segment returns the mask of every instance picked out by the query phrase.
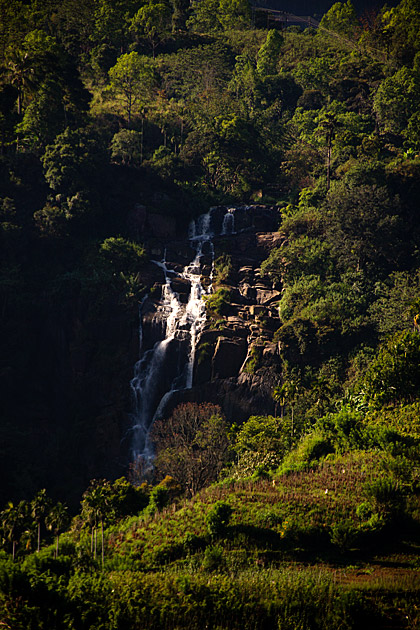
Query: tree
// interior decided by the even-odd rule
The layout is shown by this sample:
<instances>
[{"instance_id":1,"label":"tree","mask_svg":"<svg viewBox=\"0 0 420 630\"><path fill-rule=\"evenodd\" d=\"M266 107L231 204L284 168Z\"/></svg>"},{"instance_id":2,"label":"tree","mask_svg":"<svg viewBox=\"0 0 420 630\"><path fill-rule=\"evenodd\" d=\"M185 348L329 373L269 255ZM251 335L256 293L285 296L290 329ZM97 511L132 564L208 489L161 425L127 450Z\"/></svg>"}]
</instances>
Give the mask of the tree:
<instances>
[{"instance_id":1,"label":"tree","mask_svg":"<svg viewBox=\"0 0 420 630\"><path fill-rule=\"evenodd\" d=\"M189 496L193 496L197 491L214 481L222 468L227 463L229 443L226 424L221 414L220 407L209 403L199 405L195 403L186 403L178 406L169 419L162 419L155 422L152 431L152 440L156 450L155 468L159 477L172 476L177 480L186 491Z\"/></svg>"},{"instance_id":2,"label":"tree","mask_svg":"<svg viewBox=\"0 0 420 630\"><path fill-rule=\"evenodd\" d=\"M323 17L320 23L320 28L336 32L339 35L352 38L358 35L360 28L356 12L351 0L347 0L347 2L336 2Z\"/></svg>"},{"instance_id":3,"label":"tree","mask_svg":"<svg viewBox=\"0 0 420 630\"><path fill-rule=\"evenodd\" d=\"M101 552L102 566L104 563L104 552L105 548L104 541L104 525L106 518L111 515L109 510L111 493L111 485L105 480L91 480L89 488L83 493L82 508L82 515L91 527L92 534L91 539L91 551L96 561L97 551L97 531L98 523L101 524Z\"/></svg>"},{"instance_id":4,"label":"tree","mask_svg":"<svg viewBox=\"0 0 420 630\"><path fill-rule=\"evenodd\" d=\"M114 135L111 142L111 156L113 160L124 165L134 165L141 164L142 160L142 134L134 130L122 129Z\"/></svg>"},{"instance_id":5,"label":"tree","mask_svg":"<svg viewBox=\"0 0 420 630\"><path fill-rule=\"evenodd\" d=\"M116 64L109 70L110 86L122 100L127 117L128 124L130 127L132 113L137 105L145 104L155 82L155 75L153 65L149 59L141 56L134 51L119 57Z\"/></svg>"},{"instance_id":6,"label":"tree","mask_svg":"<svg viewBox=\"0 0 420 630\"><path fill-rule=\"evenodd\" d=\"M83 129L72 130L67 128L64 132L58 135L52 144L48 145L42 158L45 179L52 190L68 197L74 196L81 191L90 189L93 183L99 176L101 167L105 158L104 153L98 143L89 132Z\"/></svg>"},{"instance_id":7,"label":"tree","mask_svg":"<svg viewBox=\"0 0 420 630\"><path fill-rule=\"evenodd\" d=\"M22 121L16 128L17 133L21 136L22 145L31 151L35 152L42 149L58 135L64 128L64 112L62 100L63 94L60 85L53 81L48 81L41 86L25 110Z\"/></svg>"},{"instance_id":8,"label":"tree","mask_svg":"<svg viewBox=\"0 0 420 630\"><path fill-rule=\"evenodd\" d=\"M194 0L192 4L192 14L187 23L189 27L196 31L203 33L221 29L221 25L218 19L219 0Z\"/></svg>"},{"instance_id":9,"label":"tree","mask_svg":"<svg viewBox=\"0 0 420 630\"><path fill-rule=\"evenodd\" d=\"M366 186L352 187L345 184L340 184L330 191L325 204L325 229L328 240L331 244L331 252L341 269L366 270L386 270L398 257L400 245L398 236L399 232L399 225L398 216L399 200L391 197L386 189L376 186Z\"/></svg>"},{"instance_id":10,"label":"tree","mask_svg":"<svg viewBox=\"0 0 420 630\"><path fill-rule=\"evenodd\" d=\"M103 258L111 267L114 272L119 273L124 272L128 273L132 272L136 273L145 260L145 251L142 246L134 242L128 241L121 237L111 237L102 242L100 248L101 254Z\"/></svg>"},{"instance_id":11,"label":"tree","mask_svg":"<svg viewBox=\"0 0 420 630\"><path fill-rule=\"evenodd\" d=\"M364 379L362 387L368 400L377 407L396 401L411 401L420 397L420 335L418 330L398 332L389 338L380 348L375 358L369 366Z\"/></svg>"},{"instance_id":12,"label":"tree","mask_svg":"<svg viewBox=\"0 0 420 630\"><path fill-rule=\"evenodd\" d=\"M52 531L56 538L56 544L55 557L58 557L59 551L59 541L60 533L64 531L68 527L70 520L68 513L67 506L59 502L51 508L45 518L45 522L48 530Z\"/></svg>"},{"instance_id":13,"label":"tree","mask_svg":"<svg viewBox=\"0 0 420 630\"><path fill-rule=\"evenodd\" d=\"M404 131L412 117L418 115L418 111L420 107L420 71L403 67L390 77L386 78L380 85L375 95L373 104L379 125L382 131L394 133L400 133ZM412 124L414 127L414 117Z\"/></svg>"},{"instance_id":14,"label":"tree","mask_svg":"<svg viewBox=\"0 0 420 630\"><path fill-rule=\"evenodd\" d=\"M40 550L41 544L41 525L45 518L48 512L51 505L51 500L47 497L45 489L41 489L37 494L31 502L31 516L35 521L37 528L37 552L41 551Z\"/></svg>"},{"instance_id":15,"label":"tree","mask_svg":"<svg viewBox=\"0 0 420 630\"><path fill-rule=\"evenodd\" d=\"M0 64L4 63L7 49L11 46L18 47L23 38L23 34L27 26L26 13L26 6L18 0L0 0Z\"/></svg>"},{"instance_id":16,"label":"tree","mask_svg":"<svg viewBox=\"0 0 420 630\"><path fill-rule=\"evenodd\" d=\"M276 386L273 391L272 396L275 401L280 403L281 409L281 417L283 418L285 407L287 403L291 409L291 431L292 437L294 434L294 409L297 397L299 390L299 385L297 381L293 380L288 380L290 381L285 381L282 385Z\"/></svg>"},{"instance_id":17,"label":"tree","mask_svg":"<svg viewBox=\"0 0 420 630\"><path fill-rule=\"evenodd\" d=\"M187 20L190 7L190 0L171 0L172 10L173 8L172 19L172 32L180 31L184 31L186 28L186 20Z\"/></svg>"},{"instance_id":18,"label":"tree","mask_svg":"<svg viewBox=\"0 0 420 630\"><path fill-rule=\"evenodd\" d=\"M396 7L383 12L382 17L382 37L385 38L388 46L388 52L401 63L411 65L416 53L420 51L420 13L418 0L401 0Z\"/></svg>"},{"instance_id":19,"label":"tree","mask_svg":"<svg viewBox=\"0 0 420 630\"><path fill-rule=\"evenodd\" d=\"M218 18L224 30L238 30L246 28L250 25L251 12L248 0L220 0L218 10Z\"/></svg>"},{"instance_id":20,"label":"tree","mask_svg":"<svg viewBox=\"0 0 420 630\"><path fill-rule=\"evenodd\" d=\"M15 561L17 545L24 530L27 524L28 510L28 504L24 501L20 501L18 505L14 505L12 502L9 502L6 508L1 513L1 518L2 528L6 538L12 544L12 559Z\"/></svg>"},{"instance_id":21,"label":"tree","mask_svg":"<svg viewBox=\"0 0 420 630\"><path fill-rule=\"evenodd\" d=\"M34 68L34 61L30 54L26 51L17 49L12 52L6 64L6 74L11 84L16 88L17 94L17 111L19 118L22 114L25 94L35 89L36 79Z\"/></svg>"},{"instance_id":22,"label":"tree","mask_svg":"<svg viewBox=\"0 0 420 630\"><path fill-rule=\"evenodd\" d=\"M150 1L141 7L133 18L132 22L131 29L137 36L141 35L145 37L151 47L154 59L156 50L160 43L169 37L171 30L171 10L169 4L163 1L149 0Z\"/></svg>"},{"instance_id":23,"label":"tree","mask_svg":"<svg viewBox=\"0 0 420 630\"><path fill-rule=\"evenodd\" d=\"M268 32L266 40L262 45L258 52L257 65L257 70L261 77L262 76L272 75L276 74L281 49L283 42L283 38L277 30L272 29Z\"/></svg>"}]
</instances>

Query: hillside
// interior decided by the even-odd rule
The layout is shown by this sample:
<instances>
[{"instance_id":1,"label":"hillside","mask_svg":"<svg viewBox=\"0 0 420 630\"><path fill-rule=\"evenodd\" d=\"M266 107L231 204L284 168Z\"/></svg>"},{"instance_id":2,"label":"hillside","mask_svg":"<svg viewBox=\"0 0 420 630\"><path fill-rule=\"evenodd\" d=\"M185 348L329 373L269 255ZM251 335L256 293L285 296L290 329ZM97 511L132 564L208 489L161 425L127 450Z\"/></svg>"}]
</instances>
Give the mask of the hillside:
<instances>
[{"instance_id":1,"label":"hillside","mask_svg":"<svg viewBox=\"0 0 420 630\"><path fill-rule=\"evenodd\" d=\"M0 1L0 153L1 483L0 622L12 629L216 628L417 628L418 624L419 563L420 245L418 202L420 191L420 11L414 0L363 13L349 2L326 6L320 28L267 28L255 21L247 0L156 0Z\"/></svg>"}]
</instances>

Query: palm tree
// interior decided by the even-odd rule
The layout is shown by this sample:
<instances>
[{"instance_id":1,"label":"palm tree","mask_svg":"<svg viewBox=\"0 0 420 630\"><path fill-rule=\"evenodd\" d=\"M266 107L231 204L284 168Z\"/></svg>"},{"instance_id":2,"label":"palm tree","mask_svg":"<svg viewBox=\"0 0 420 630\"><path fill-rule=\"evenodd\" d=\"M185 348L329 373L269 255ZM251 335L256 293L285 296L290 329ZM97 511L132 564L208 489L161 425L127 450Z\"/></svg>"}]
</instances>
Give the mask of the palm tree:
<instances>
[{"instance_id":1,"label":"palm tree","mask_svg":"<svg viewBox=\"0 0 420 630\"><path fill-rule=\"evenodd\" d=\"M35 80L35 74L34 59L27 51L19 50L15 50L11 54L5 68L5 74L12 85L16 87L17 91L17 112L20 118L22 112L25 91L34 89L36 81Z\"/></svg>"},{"instance_id":2,"label":"palm tree","mask_svg":"<svg viewBox=\"0 0 420 630\"><path fill-rule=\"evenodd\" d=\"M31 515L35 522L37 526L37 552L41 551L40 550L41 538L41 524L51 505L51 500L47 497L45 489L41 489L34 498L31 503Z\"/></svg>"},{"instance_id":3,"label":"palm tree","mask_svg":"<svg viewBox=\"0 0 420 630\"><path fill-rule=\"evenodd\" d=\"M52 507L48 513L45 518L45 522L48 530L53 532L56 538L56 544L55 557L58 557L59 551L59 539L60 533L64 531L68 526L70 519L67 508L68 507L63 504L59 502L54 506Z\"/></svg>"},{"instance_id":4,"label":"palm tree","mask_svg":"<svg viewBox=\"0 0 420 630\"><path fill-rule=\"evenodd\" d=\"M293 437L294 431L294 409L299 388L298 382L294 380L290 380L285 382L281 385L276 386L273 390L272 395L273 400L277 403L280 403L281 409L281 418L283 418L286 404L287 402L290 406L291 410L291 431Z\"/></svg>"},{"instance_id":5,"label":"palm tree","mask_svg":"<svg viewBox=\"0 0 420 630\"><path fill-rule=\"evenodd\" d=\"M83 496L83 507L82 511L85 515L86 521L92 526L91 550L96 560L97 553L97 532L98 520L101 524L102 566L104 563L104 524L110 504L111 485L105 480L92 480L90 486L85 492Z\"/></svg>"},{"instance_id":6,"label":"palm tree","mask_svg":"<svg viewBox=\"0 0 420 630\"><path fill-rule=\"evenodd\" d=\"M6 508L1 513L1 520L3 531L7 540L12 544L12 559L15 560L16 554L16 550L18 542L22 533L25 528L28 512L28 505L25 501L21 501L18 505L15 505L11 502L9 502Z\"/></svg>"}]
</instances>

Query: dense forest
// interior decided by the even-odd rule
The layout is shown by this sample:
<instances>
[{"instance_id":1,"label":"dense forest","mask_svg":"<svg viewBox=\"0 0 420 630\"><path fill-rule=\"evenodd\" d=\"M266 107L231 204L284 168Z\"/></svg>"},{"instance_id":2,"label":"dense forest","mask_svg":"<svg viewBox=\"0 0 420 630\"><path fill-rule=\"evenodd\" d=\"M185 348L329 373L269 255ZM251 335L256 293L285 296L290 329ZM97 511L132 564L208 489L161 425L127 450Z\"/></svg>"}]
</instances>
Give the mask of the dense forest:
<instances>
[{"instance_id":1,"label":"dense forest","mask_svg":"<svg viewBox=\"0 0 420 630\"><path fill-rule=\"evenodd\" d=\"M242 0L0 0L0 318L1 322L0 517L0 625L13 630L114 630L149 628L282 629L418 628L420 517L420 5L417 0L365 10L349 1L327 5L318 29L279 22ZM131 382L139 351L139 304L156 308L162 293L157 275L168 246L182 259L189 224L212 208L236 208L244 227L240 235L215 240L204 331L197 343L193 383L152 425L153 467L134 455L130 444Z\"/></svg>"}]
</instances>

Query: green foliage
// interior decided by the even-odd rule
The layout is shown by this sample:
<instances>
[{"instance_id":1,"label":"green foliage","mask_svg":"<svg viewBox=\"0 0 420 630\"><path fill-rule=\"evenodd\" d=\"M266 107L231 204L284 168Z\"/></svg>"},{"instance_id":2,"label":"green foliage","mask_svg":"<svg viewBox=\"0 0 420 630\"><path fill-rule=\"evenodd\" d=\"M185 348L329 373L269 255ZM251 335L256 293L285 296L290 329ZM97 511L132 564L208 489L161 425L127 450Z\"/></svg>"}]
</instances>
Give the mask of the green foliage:
<instances>
[{"instance_id":1,"label":"green foliage","mask_svg":"<svg viewBox=\"0 0 420 630\"><path fill-rule=\"evenodd\" d=\"M347 2L336 2L323 17L320 24L320 27L330 30L347 37L353 37L358 34L359 24L356 12L351 0L347 0Z\"/></svg>"},{"instance_id":2,"label":"green foliage","mask_svg":"<svg viewBox=\"0 0 420 630\"><path fill-rule=\"evenodd\" d=\"M155 51L159 44L169 36L171 28L171 8L168 2L160 1L150 0L141 6L133 18L131 24L131 31L135 33L138 38L142 36L147 40L151 47L153 54L155 58Z\"/></svg>"},{"instance_id":3,"label":"green foliage","mask_svg":"<svg viewBox=\"0 0 420 630\"><path fill-rule=\"evenodd\" d=\"M145 257L145 252L143 247L136 243L128 241L121 237L111 237L102 242L99 249L104 259L116 273L126 272L124 273L138 272L140 266L144 263Z\"/></svg>"},{"instance_id":4,"label":"green foliage","mask_svg":"<svg viewBox=\"0 0 420 630\"><path fill-rule=\"evenodd\" d=\"M409 134L414 146L418 143L419 139L416 133L414 133L414 117L417 113L420 105L420 72L403 67L392 76L385 79L380 85L375 95L374 102L374 108L377 115L378 121L384 131L395 133L399 133L405 130L411 121Z\"/></svg>"},{"instance_id":5,"label":"green foliage","mask_svg":"<svg viewBox=\"0 0 420 630\"><path fill-rule=\"evenodd\" d=\"M121 98L128 123L130 126L132 116L135 112L143 107L147 102L148 97L155 83L155 78L154 67L149 58L140 55L134 51L120 56L114 66L109 70L110 88Z\"/></svg>"},{"instance_id":6,"label":"green foliage","mask_svg":"<svg viewBox=\"0 0 420 630\"><path fill-rule=\"evenodd\" d=\"M111 143L111 156L113 160L124 165L139 165L141 162L141 149L142 137L140 133L134 130L123 129L113 136Z\"/></svg>"},{"instance_id":7,"label":"green foliage","mask_svg":"<svg viewBox=\"0 0 420 630\"><path fill-rule=\"evenodd\" d=\"M46 181L53 191L71 195L81 190L89 190L100 163L102 155L96 142L86 130L81 129L73 131L68 128L56 137L53 144L47 146L42 159Z\"/></svg>"},{"instance_id":8,"label":"green foliage","mask_svg":"<svg viewBox=\"0 0 420 630\"><path fill-rule=\"evenodd\" d=\"M418 331L402 331L393 335L389 340L382 345L367 371L363 384L363 388L368 400L374 406L379 406L394 401L408 401L418 398L420 390L420 374L419 370L420 360L420 336Z\"/></svg>"},{"instance_id":9,"label":"green foliage","mask_svg":"<svg viewBox=\"0 0 420 630\"><path fill-rule=\"evenodd\" d=\"M227 502L220 501L215 503L208 513L206 517L207 530L211 537L225 537L229 523L232 513L232 507Z\"/></svg>"},{"instance_id":10,"label":"green foliage","mask_svg":"<svg viewBox=\"0 0 420 630\"><path fill-rule=\"evenodd\" d=\"M372 502L374 508L381 518L391 518L402 517L405 503L404 498L399 485L395 480L385 477L376 480L365 485L364 489L366 497Z\"/></svg>"},{"instance_id":11,"label":"green foliage","mask_svg":"<svg viewBox=\"0 0 420 630\"><path fill-rule=\"evenodd\" d=\"M267 38L261 47L258 52L257 66L257 70L260 76L272 75L276 74L279 57L281 49L283 43L283 39L277 30L270 30L267 34Z\"/></svg>"},{"instance_id":12,"label":"green foliage","mask_svg":"<svg viewBox=\"0 0 420 630\"><path fill-rule=\"evenodd\" d=\"M216 284L224 284L228 282L231 273L233 268L232 263L232 259L230 255L223 254L214 260L215 281Z\"/></svg>"},{"instance_id":13,"label":"green foliage","mask_svg":"<svg viewBox=\"0 0 420 630\"><path fill-rule=\"evenodd\" d=\"M225 315L229 313L230 290L224 287L220 287L220 288L210 295L205 297L206 308L210 314L214 313L216 315Z\"/></svg>"},{"instance_id":14,"label":"green foliage","mask_svg":"<svg viewBox=\"0 0 420 630\"><path fill-rule=\"evenodd\" d=\"M349 551L355 542L358 534L357 529L351 521L350 522L342 521L337 524L331 529L330 538L332 544L337 547L343 552Z\"/></svg>"},{"instance_id":15,"label":"green foliage","mask_svg":"<svg viewBox=\"0 0 420 630\"><path fill-rule=\"evenodd\" d=\"M149 508L151 512L159 511L164 508L168 504L169 500L169 493L167 488L161 485L159 485L154 487L150 493Z\"/></svg>"},{"instance_id":16,"label":"green foliage","mask_svg":"<svg viewBox=\"0 0 420 630\"><path fill-rule=\"evenodd\" d=\"M420 270L413 270L410 272L394 272L385 281L382 285L378 286L376 290L377 298L370 308L369 311L381 336L391 335L404 330L412 329L414 319L417 314L418 307L416 302L420 289Z\"/></svg>"}]
</instances>

